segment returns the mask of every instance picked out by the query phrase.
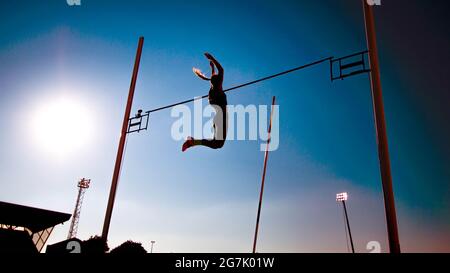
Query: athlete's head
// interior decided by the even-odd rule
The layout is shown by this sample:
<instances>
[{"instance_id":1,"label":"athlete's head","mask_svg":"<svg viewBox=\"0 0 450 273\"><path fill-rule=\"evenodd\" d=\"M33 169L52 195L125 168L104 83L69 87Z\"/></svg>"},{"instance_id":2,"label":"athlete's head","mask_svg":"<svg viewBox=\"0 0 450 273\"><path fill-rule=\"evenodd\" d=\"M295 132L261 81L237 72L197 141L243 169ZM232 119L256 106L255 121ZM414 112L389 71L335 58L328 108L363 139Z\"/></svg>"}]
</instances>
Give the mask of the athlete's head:
<instances>
[{"instance_id":1,"label":"athlete's head","mask_svg":"<svg viewBox=\"0 0 450 273\"><path fill-rule=\"evenodd\" d=\"M215 75L212 75L210 81L212 86L218 86L220 84L219 80L219 76L217 74L213 74Z\"/></svg>"}]
</instances>

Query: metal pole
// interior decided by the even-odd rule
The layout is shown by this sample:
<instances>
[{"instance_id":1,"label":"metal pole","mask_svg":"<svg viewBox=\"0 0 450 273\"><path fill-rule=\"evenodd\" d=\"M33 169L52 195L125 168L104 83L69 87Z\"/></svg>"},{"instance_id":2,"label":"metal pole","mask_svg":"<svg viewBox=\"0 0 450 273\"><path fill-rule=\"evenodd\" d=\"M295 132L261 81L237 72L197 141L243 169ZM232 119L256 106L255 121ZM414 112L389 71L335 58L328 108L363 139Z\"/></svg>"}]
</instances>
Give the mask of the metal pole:
<instances>
[{"instance_id":1,"label":"metal pole","mask_svg":"<svg viewBox=\"0 0 450 273\"><path fill-rule=\"evenodd\" d=\"M120 138L112 180L109 197L102 233L102 239L106 242L107 240L110 224L114 203L120 171L126 139L128 123L130 115L136 83L144 39L145 38L140 36L137 50L133 72L130 86L129 93L124 116L122 125L122 129Z\"/></svg>"},{"instance_id":2,"label":"metal pole","mask_svg":"<svg viewBox=\"0 0 450 273\"><path fill-rule=\"evenodd\" d=\"M389 244L390 253L400 253L400 247L394 197L390 164L388 145L387 133L382 95L382 91L379 66L374 17L373 11L373 7L369 5L366 0L362 0L363 5L365 25L367 44L369 52L369 62L371 70L370 76L373 107L376 130L380 168L386 215L387 229Z\"/></svg>"},{"instance_id":3,"label":"metal pole","mask_svg":"<svg viewBox=\"0 0 450 273\"><path fill-rule=\"evenodd\" d=\"M270 117L268 132L268 137L266 149L265 154L263 172L261 186L259 201L257 216L255 232L254 237L253 249L253 253L256 253L257 235L258 237L259 223L262 204L262 203L264 188L266 171L268 156L269 146L271 138L271 132L272 122L273 110L275 103L275 96L273 96L272 103L272 107Z\"/></svg>"},{"instance_id":4,"label":"metal pole","mask_svg":"<svg viewBox=\"0 0 450 273\"><path fill-rule=\"evenodd\" d=\"M155 242L156 241L151 241L151 252L149 253L153 253L153 246Z\"/></svg>"},{"instance_id":5,"label":"metal pole","mask_svg":"<svg viewBox=\"0 0 450 273\"><path fill-rule=\"evenodd\" d=\"M350 228L349 220L348 218L346 206L345 200L342 201L342 202L344 210L346 221L347 226L349 235L350 243L351 243L352 253L356 253L355 252L352 236Z\"/></svg>"}]
</instances>

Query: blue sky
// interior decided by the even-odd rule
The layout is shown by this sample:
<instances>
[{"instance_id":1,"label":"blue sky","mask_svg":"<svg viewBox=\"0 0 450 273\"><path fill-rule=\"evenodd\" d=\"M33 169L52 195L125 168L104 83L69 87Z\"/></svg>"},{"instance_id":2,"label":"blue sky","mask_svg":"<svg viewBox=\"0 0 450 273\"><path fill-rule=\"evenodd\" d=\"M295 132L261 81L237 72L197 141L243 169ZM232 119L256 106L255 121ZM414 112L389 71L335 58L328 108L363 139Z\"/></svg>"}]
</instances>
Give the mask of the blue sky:
<instances>
[{"instance_id":1,"label":"blue sky","mask_svg":"<svg viewBox=\"0 0 450 273\"><path fill-rule=\"evenodd\" d=\"M101 233L122 119L138 38L144 35L145 41L133 108L146 110L208 93L208 84L195 77L191 71L193 66L207 70L208 64L202 53L212 52L226 69L224 86L228 87L325 57L346 55L366 48L361 3L357 1L230 1L224 3L205 1L83 1L80 7L70 7L63 1L19 1L3 2L0 13L0 125L2 129L0 163L0 200L72 213L75 202L77 178L86 177L93 179L84 201L78 235L82 239ZM384 214L368 77L363 75L331 83L327 63L230 93L227 98L230 104L270 104L273 94L280 106L280 148L270 154L258 249L262 252L346 252L346 248L342 210L335 201L336 192L349 191L348 207L357 251L366 252L367 241L380 241L383 251L387 250ZM128 239L140 241L148 250L152 239L156 241L155 252L249 252L252 244L263 159L258 141L231 141L222 150L194 149L181 154L181 143L171 139L170 130L174 120L167 109L150 116L149 131L129 136L108 242L113 247ZM448 34L440 20L445 17L438 7L421 2L384 3L376 10L381 69L401 244L403 251L449 251L450 240L449 201L449 138L448 82L443 64L448 63ZM86 140L68 153L59 155L38 143L33 121L39 111L62 98L79 103L80 112L63 113L87 120L87 129L79 134ZM56 228L49 243L65 240L69 227L67 223ZM406 22L398 12L400 7L408 9L418 20ZM61 125L56 122L48 130L57 132Z\"/></svg>"}]
</instances>

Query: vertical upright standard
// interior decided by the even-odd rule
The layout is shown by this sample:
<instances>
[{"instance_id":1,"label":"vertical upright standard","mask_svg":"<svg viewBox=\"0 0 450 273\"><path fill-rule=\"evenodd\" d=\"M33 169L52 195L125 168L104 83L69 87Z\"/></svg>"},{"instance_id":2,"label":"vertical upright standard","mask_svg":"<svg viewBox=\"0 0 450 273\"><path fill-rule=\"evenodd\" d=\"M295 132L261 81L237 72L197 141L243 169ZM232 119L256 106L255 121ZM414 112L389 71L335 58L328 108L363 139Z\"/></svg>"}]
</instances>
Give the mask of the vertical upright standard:
<instances>
[{"instance_id":1,"label":"vertical upright standard","mask_svg":"<svg viewBox=\"0 0 450 273\"><path fill-rule=\"evenodd\" d=\"M79 189L75 207L72 217L72 221L70 227L67 239L75 238L77 233L79 220L80 216L82 203L84 198L85 191L90 185L90 179L82 178L78 183L78 185L77 185Z\"/></svg>"},{"instance_id":2,"label":"vertical upright standard","mask_svg":"<svg viewBox=\"0 0 450 273\"><path fill-rule=\"evenodd\" d=\"M400 253L400 247L396 214L389 155L386 123L385 118L380 75L374 18L373 10L373 6L369 5L366 0L362 0L364 15L366 36L369 53L369 61L371 69L370 77L374 116L375 121L379 159L383 193L384 196L385 210L390 253Z\"/></svg>"},{"instance_id":3,"label":"vertical upright standard","mask_svg":"<svg viewBox=\"0 0 450 273\"><path fill-rule=\"evenodd\" d=\"M268 137L267 144L265 152L264 164L263 169L262 179L260 193L258 209L257 214L256 224L254 237L253 248L252 252L256 254L256 247L258 234L259 226L260 215L261 211L264 188L266 171L268 157L269 147L271 139L271 135L272 119L274 108L273 110L275 103L275 96L273 96L272 103L268 132Z\"/></svg>"},{"instance_id":4,"label":"vertical upright standard","mask_svg":"<svg viewBox=\"0 0 450 273\"><path fill-rule=\"evenodd\" d=\"M131 110L134 94L139 67L142 50L144 41L144 37L140 37L139 39L137 51L134 66L129 92L128 98L124 115L118 149L116 159L112 180L108 202L102 233L102 238L106 243L108 235L110 223L113 209L115 198L120 172L126 139L128 126Z\"/></svg>"}]
</instances>

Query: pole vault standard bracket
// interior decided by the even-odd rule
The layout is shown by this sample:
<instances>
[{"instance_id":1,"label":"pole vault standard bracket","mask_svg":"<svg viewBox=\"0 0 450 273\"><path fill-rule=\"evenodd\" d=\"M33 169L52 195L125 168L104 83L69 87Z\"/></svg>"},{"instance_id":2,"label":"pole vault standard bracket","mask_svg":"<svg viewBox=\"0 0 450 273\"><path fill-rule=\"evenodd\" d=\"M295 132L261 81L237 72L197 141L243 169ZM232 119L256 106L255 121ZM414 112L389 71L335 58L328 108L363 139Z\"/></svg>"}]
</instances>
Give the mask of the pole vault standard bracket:
<instances>
[{"instance_id":1,"label":"pole vault standard bracket","mask_svg":"<svg viewBox=\"0 0 450 273\"><path fill-rule=\"evenodd\" d=\"M137 114L133 117L129 118L128 126L127 130L127 134L135 132L139 132L143 130L147 130L149 119L149 112L144 112L146 113L142 114L142 110L138 110Z\"/></svg>"},{"instance_id":2,"label":"pole vault standard bracket","mask_svg":"<svg viewBox=\"0 0 450 273\"><path fill-rule=\"evenodd\" d=\"M368 50L360 52L353 54L335 59L330 59L330 67L331 81L338 80L338 79L343 80L348 77L364 73L367 73L371 71L368 62Z\"/></svg>"}]
</instances>

